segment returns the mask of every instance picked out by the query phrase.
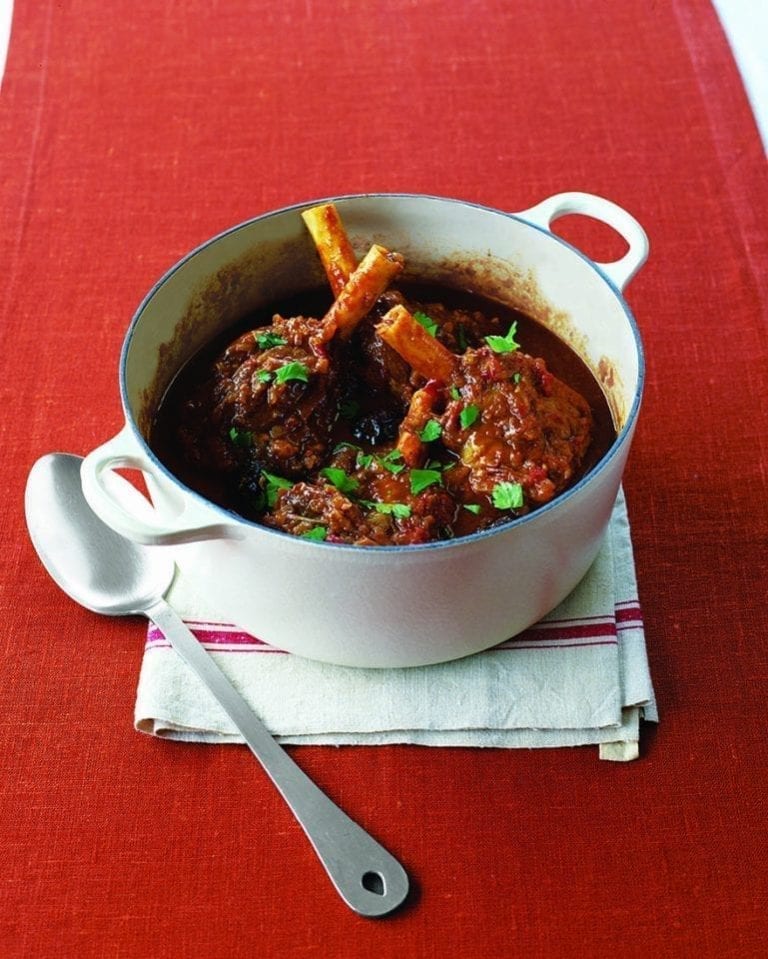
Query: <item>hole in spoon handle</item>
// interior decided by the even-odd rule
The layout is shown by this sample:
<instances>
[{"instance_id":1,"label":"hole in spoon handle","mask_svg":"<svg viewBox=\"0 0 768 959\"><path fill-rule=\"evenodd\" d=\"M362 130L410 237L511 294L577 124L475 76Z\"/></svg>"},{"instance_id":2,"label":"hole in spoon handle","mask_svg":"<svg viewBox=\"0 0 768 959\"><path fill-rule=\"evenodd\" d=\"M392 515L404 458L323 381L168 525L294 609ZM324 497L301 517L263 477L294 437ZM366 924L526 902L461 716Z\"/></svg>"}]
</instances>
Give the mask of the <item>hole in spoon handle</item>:
<instances>
[{"instance_id":1,"label":"hole in spoon handle","mask_svg":"<svg viewBox=\"0 0 768 959\"><path fill-rule=\"evenodd\" d=\"M402 865L385 849L341 810L331 803L330 815L334 821L328 824L331 830L323 835L319 843L307 832L309 838L337 891L350 908L361 915L371 918L385 916L399 907L407 897L409 889L409 879Z\"/></svg>"},{"instance_id":2,"label":"hole in spoon handle","mask_svg":"<svg viewBox=\"0 0 768 959\"><path fill-rule=\"evenodd\" d=\"M361 881L364 888L373 893L380 896L385 894L386 890L386 885L385 878L380 872L367 871L363 876Z\"/></svg>"}]
</instances>

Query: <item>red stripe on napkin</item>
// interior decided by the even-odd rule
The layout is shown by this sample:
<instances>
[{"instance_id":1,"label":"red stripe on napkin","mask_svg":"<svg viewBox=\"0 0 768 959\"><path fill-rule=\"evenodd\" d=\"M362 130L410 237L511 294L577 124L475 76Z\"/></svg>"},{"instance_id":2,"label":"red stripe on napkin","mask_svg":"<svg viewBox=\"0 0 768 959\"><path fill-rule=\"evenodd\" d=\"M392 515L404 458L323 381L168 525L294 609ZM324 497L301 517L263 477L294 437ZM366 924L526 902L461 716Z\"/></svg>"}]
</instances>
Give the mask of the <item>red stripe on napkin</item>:
<instances>
[{"instance_id":1,"label":"red stripe on napkin","mask_svg":"<svg viewBox=\"0 0 768 959\"><path fill-rule=\"evenodd\" d=\"M640 607L637 599L618 603L613 617L583 617L578 619L546 621L536 625L494 647L493 650L510 650L617 645L618 634L622 629L641 628L643 624ZM230 624L195 621L185 621L200 643L208 650L220 652L287 653ZM147 636L147 649L169 648L170 644L155 624L150 624Z\"/></svg>"}]
</instances>

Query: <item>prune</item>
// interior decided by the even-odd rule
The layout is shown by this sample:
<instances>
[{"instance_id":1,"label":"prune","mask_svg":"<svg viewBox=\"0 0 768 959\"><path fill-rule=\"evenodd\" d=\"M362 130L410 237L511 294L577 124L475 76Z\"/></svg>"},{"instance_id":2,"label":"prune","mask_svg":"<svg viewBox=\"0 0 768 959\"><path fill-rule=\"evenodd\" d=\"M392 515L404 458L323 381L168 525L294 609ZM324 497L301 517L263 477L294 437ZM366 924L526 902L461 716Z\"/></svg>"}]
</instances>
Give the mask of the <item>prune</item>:
<instances>
[{"instance_id":1,"label":"prune","mask_svg":"<svg viewBox=\"0 0 768 959\"><path fill-rule=\"evenodd\" d=\"M242 467L237 485L237 497L247 509L259 512L266 506L266 496L264 488L263 471L260 463L251 456Z\"/></svg>"},{"instance_id":2,"label":"prune","mask_svg":"<svg viewBox=\"0 0 768 959\"><path fill-rule=\"evenodd\" d=\"M355 420L350 430L357 441L376 445L396 439L400 423L402 419L402 413L391 409L382 409L364 415Z\"/></svg>"}]
</instances>

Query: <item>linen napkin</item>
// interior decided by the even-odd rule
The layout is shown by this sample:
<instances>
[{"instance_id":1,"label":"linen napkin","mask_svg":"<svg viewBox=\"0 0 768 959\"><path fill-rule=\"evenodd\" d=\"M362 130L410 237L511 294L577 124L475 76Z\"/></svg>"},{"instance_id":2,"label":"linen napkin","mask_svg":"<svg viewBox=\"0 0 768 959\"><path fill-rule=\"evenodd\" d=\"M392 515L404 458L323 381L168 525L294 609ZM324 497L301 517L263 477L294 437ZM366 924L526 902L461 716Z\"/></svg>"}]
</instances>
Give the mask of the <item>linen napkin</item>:
<instances>
[{"instance_id":1,"label":"linen napkin","mask_svg":"<svg viewBox=\"0 0 768 959\"><path fill-rule=\"evenodd\" d=\"M222 623L178 573L167 598L277 739L288 744L419 744L428 746L547 747L598 744L601 759L628 760L638 757L640 718L657 721L653 689L649 670L624 496L619 494L602 548L586 576L569 597L537 625L496 647L460 660L431 666L387 669L362 669L317 663L277 649L231 624ZM140 731L162 737L211 743L242 743L242 739L206 688L181 660L157 628L150 623L138 686L134 725Z\"/></svg>"}]
</instances>

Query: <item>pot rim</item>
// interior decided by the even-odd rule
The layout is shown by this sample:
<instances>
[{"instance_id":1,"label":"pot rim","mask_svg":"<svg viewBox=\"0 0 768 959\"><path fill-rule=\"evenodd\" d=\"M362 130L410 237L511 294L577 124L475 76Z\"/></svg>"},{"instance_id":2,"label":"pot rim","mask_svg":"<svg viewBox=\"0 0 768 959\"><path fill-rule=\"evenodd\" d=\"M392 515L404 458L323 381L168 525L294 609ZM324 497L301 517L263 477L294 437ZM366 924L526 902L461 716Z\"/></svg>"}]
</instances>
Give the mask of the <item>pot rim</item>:
<instances>
[{"instance_id":1,"label":"pot rim","mask_svg":"<svg viewBox=\"0 0 768 959\"><path fill-rule=\"evenodd\" d=\"M639 327L621 290L599 265L576 247L553 232L517 213L512 213L477 202L430 194L401 192L369 192L337 195L294 203L257 215L225 229L192 249L167 269L144 296L134 313L124 339L119 362L119 384L121 401L126 423L153 467L199 504L222 517L227 525L246 526L262 534L307 547L380 554L393 553L412 555L416 552L457 548L522 527L563 507L596 479L607 468L620 452L634 429L643 396L645 379L645 356ZM226 237L255 223L324 203L366 199L405 199L428 200L472 208L514 220L545 235L573 253L598 275L609 287L618 300L630 327L638 359L637 383L627 416L612 445L588 473L550 501L527 514L480 531L453 539L406 545L358 545L301 539L283 531L270 528L215 503L185 484L162 463L141 433L129 407L126 379L127 360L132 340L145 309L160 288L180 269L199 253Z\"/></svg>"}]
</instances>

